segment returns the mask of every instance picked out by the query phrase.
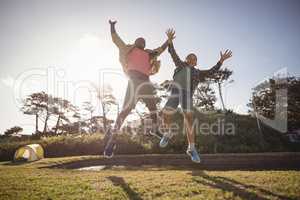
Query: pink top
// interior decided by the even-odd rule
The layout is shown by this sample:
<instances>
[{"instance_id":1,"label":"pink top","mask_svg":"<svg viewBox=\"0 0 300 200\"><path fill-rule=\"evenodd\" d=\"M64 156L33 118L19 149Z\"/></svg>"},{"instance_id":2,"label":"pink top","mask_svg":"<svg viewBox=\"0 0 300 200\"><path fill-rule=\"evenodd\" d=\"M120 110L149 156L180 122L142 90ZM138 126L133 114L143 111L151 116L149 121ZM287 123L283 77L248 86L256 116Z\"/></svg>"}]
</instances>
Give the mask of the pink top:
<instances>
[{"instance_id":1,"label":"pink top","mask_svg":"<svg viewBox=\"0 0 300 200\"><path fill-rule=\"evenodd\" d=\"M129 54L127 56L127 69L130 70L134 70L142 73L148 76L150 73L151 68L150 59L149 53L145 51L138 48L133 48Z\"/></svg>"}]
</instances>

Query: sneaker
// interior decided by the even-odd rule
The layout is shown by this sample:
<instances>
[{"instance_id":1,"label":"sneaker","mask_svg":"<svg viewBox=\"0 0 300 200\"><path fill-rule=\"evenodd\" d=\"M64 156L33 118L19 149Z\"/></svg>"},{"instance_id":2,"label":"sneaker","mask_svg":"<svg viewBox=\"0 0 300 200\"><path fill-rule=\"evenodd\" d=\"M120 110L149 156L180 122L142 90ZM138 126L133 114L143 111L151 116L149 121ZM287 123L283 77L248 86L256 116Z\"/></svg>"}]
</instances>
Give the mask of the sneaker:
<instances>
[{"instance_id":1,"label":"sneaker","mask_svg":"<svg viewBox=\"0 0 300 200\"><path fill-rule=\"evenodd\" d=\"M200 157L196 149L190 150L191 149L187 149L186 153L190 156L192 161L196 163L200 163L201 162Z\"/></svg>"},{"instance_id":2,"label":"sneaker","mask_svg":"<svg viewBox=\"0 0 300 200\"><path fill-rule=\"evenodd\" d=\"M108 137L105 140L105 146L104 151L103 153L104 157L108 158L112 158L114 154L114 150L116 149L116 144L113 138L113 132L112 134L111 130L107 130L109 131L107 132L105 137Z\"/></svg>"},{"instance_id":3,"label":"sneaker","mask_svg":"<svg viewBox=\"0 0 300 200\"><path fill-rule=\"evenodd\" d=\"M159 145L161 148L165 148L168 144L170 139L171 139L172 135L169 133L165 133L167 134L164 134L160 141Z\"/></svg>"}]
</instances>

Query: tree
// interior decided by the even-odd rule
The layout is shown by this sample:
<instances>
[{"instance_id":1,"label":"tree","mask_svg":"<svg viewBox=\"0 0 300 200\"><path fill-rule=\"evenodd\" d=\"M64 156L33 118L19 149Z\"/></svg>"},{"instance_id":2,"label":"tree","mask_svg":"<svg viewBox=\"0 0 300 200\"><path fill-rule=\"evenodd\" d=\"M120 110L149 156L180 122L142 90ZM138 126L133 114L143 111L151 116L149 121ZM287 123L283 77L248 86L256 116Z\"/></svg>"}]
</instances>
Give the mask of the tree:
<instances>
[{"instance_id":1,"label":"tree","mask_svg":"<svg viewBox=\"0 0 300 200\"><path fill-rule=\"evenodd\" d=\"M215 91L211 88L211 84L208 82L204 82L206 83L200 83L196 89L195 92L193 100L195 105L195 107L201 108L205 110L214 110L214 105L216 101Z\"/></svg>"},{"instance_id":2,"label":"tree","mask_svg":"<svg viewBox=\"0 0 300 200\"><path fill-rule=\"evenodd\" d=\"M90 132L92 132L92 124L93 112L95 111L95 107L93 106L91 102L87 101L85 101L82 106L85 111L86 111L90 114L89 125Z\"/></svg>"},{"instance_id":3,"label":"tree","mask_svg":"<svg viewBox=\"0 0 300 200\"><path fill-rule=\"evenodd\" d=\"M57 132L59 125L60 121L63 120L69 123L69 118L74 117L72 118L76 118L80 117L78 113L78 109L67 100L49 95L46 93L42 91L43 92L39 92L28 95L23 101L23 105L21 109L22 110L24 114L31 115L35 115L36 117L36 127L35 134L39 133L38 127L38 123L39 119L43 121L44 121L44 125L42 133L44 135L46 134L48 125L48 121L51 116L57 116L57 121L54 129L54 133L57 134Z\"/></svg>"},{"instance_id":4,"label":"tree","mask_svg":"<svg viewBox=\"0 0 300 200\"><path fill-rule=\"evenodd\" d=\"M85 111L89 112L90 116L91 119L93 115L94 110L95 112L95 107L93 106L91 102L87 101L84 101L82 106Z\"/></svg>"},{"instance_id":5,"label":"tree","mask_svg":"<svg viewBox=\"0 0 300 200\"><path fill-rule=\"evenodd\" d=\"M44 96L46 104L44 107L45 118L44 121L44 126L42 134L45 135L47 130L48 121L51 114L51 110L52 112L55 108L53 107L54 103L54 98L51 97L53 96L51 96L47 94Z\"/></svg>"},{"instance_id":6,"label":"tree","mask_svg":"<svg viewBox=\"0 0 300 200\"><path fill-rule=\"evenodd\" d=\"M51 114L57 115L57 121L54 129L55 129L54 133L56 136L60 121L62 120L68 123L70 123L70 119L69 118L73 117L77 118L81 116L78 115L78 110L76 106L72 105L70 101L60 98L55 97L53 103L54 106L53 107L51 111Z\"/></svg>"},{"instance_id":7,"label":"tree","mask_svg":"<svg viewBox=\"0 0 300 200\"><path fill-rule=\"evenodd\" d=\"M36 126L35 131L36 135L39 131L38 128L38 120L40 116L42 114L46 107L48 99L48 95L44 92L38 92L27 96L26 99L23 100L23 105L21 109L21 110L24 114L31 115L35 115L35 120Z\"/></svg>"},{"instance_id":8,"label":"tree","mask_svg":"<svg viewBox=\"0 0 300 200\"><path fill-rule=\"evenodd\" d=\"M11 128L6 130L4 133L5 136L10 136L15 133L19 133L19 132L23 131L23 128L22 128L18 126L15 126Z\"/></svg>"},{"instance_id":9,"label":"tree","mask_svg":"<svg viewBox=\"0 0 300 200\"><path fill-rule=\"evenodd\" d=\"M210 78L211 80L217 84L218 88L218 90L222 106L223 111L226 111L226 109L223 97L222 90L222 86L230 77L233 73L233 71L228 69L229 68L226 68L219 70L213 74ZM229 83L232 83L233 81L234 80L230 80Z\"/></svg>"},{"instance_id":10,"label":"tree","mask_svg":"<svg viewBox=\"0 0 300 200\"><path fill-rule=\"evenodd\" d=\"M113 95L112 92L112 88L109 86L105 86L104 85L103 90L99 90L98 97L102 110L103 122L104 130L106 133L107 129L107 114L111 109L113 105L118 105L116 99Z\"/></svg>"},{"instance_id":11,"label":"tree","mask_svg":"<svg viewBox=\"0 0 300 200\"><path fill-rule=\"evenodd\" d=\"M299 114L300 106L300 93L299 95L300 87L300 79L293 76L288 77L273 77L261 83L254 88L253 89L253 93L252 97L247 105L250 109L249 108L249 113L254 111L258 114L265 117L265 118L272 119L276 116L279 117L284 116L284 109L278 110L276 112L276 107L283 103L277 99L286 99L288 104L282 105L286 109L287 113L288 127L289 130L299 129L300 125L300 112ZM287 96L283 96L277 91L281 89L287 89Z\"/></svg>"}]
</instances>

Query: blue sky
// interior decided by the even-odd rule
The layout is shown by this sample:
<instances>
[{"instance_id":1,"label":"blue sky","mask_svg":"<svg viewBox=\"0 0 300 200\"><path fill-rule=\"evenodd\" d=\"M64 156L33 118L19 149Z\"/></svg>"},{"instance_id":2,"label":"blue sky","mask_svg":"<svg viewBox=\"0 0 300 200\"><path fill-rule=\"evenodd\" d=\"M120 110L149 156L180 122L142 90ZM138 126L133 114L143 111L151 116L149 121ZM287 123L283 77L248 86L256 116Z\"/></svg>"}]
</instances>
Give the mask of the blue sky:
<instances>
[{"instance_id":1,"label":"blue sky","mask_svg":"<svg viewBox=\"0 0 300 200\"><path fill-rule=\"evenodd\" d=\"M31 73L33 69L45 70L52 66L57 74L57 70L64 70L64 77L58 78L59 82L68 81L73 83L84 82L99 82L99 70L103 69L122 70L118 60L118 51L111 42L108 22L110 18L118 20L117 29L123 39L129 43L139 36L146 38L147 48L154 48L166 41L165 30L170 27L175 28L177 36L174 43L179 55L183 58L190 52L197 53L199 68L206 69L215 64L219 58L219 51L228 48L233 51L233 58L224 64L234 71L233 78L235 82L225 88L225 99L227 106L238 112L245 113L247 109L246 105L250 97L252 87L265 78L271 76L277 71L285 67L290 75L299 75L300 33L300 3L296 0L256 0L252 1L240 0L181 1L177 0L155 1L79 1L64 0L60 1L29 1L0 0L0 76L1 102L0 106L2 117L0 124L0 132L14 125L20 125L28 128L34 127L34 121L32 117L22 115L15 101L16 97L14 90L16 80L26 72ZM152 80L158 82L172 78L174 66L167 52L161 56L162 68L158 75L153 76ZM45 89L46 76L37 76L22 85L22 95L35 91ZM108 80L121 103L126 85L126 77L119 74ZM84 89L71 99L76 102L87 101Z\"/></svg>"}]
</instances>

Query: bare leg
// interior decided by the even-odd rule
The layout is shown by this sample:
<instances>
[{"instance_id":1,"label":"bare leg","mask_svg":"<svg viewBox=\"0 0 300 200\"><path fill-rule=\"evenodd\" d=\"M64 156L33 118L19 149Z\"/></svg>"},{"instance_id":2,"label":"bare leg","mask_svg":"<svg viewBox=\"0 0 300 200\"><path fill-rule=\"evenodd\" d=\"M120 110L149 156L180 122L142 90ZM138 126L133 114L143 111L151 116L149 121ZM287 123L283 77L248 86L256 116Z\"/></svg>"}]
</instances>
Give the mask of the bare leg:
<instances>
[{"instance_id":1,"label":"bare leg","mask_svg":"<svg viewBox=\"0 0 300 200\"><path fill-rule=\"evenodd\" d=\"M134 81L130 80L129 79L126 92L123 105L122 110L117 117L116 122L114 128L115 130L119 130L121 127L124 121L131 111L135 106L136 105L135 92L133 82Z\"/></svg>"},{"instance_id":2,"label":"bare leg","mask_svg":"<svg viewBox=\"0 0 300 200\"><path fill-rule=\"evenodd\" d=\"M193 129L193 113L191 112L184 112L184 125L186 129L187 138L189 145L191 144L195 144L195 137Z\"/></svg>"},{"instance_id":3,"label":"bare leg","mask_svg":"<svg viewBox=\"0 0 300 200\"><path fill-rule=\"evenodd\" d=\"M171 118L171 114L165 112L169 112L167 110L163 110L162 113L162 115L163 123L167 126L165 127L169 129L170 128L171 120L172 116Z\"/></svg>"}]
</instances>

